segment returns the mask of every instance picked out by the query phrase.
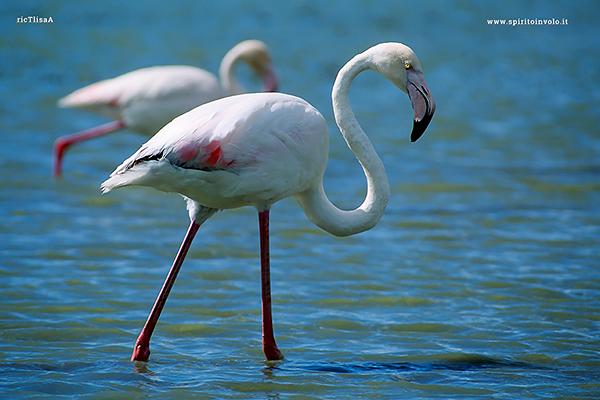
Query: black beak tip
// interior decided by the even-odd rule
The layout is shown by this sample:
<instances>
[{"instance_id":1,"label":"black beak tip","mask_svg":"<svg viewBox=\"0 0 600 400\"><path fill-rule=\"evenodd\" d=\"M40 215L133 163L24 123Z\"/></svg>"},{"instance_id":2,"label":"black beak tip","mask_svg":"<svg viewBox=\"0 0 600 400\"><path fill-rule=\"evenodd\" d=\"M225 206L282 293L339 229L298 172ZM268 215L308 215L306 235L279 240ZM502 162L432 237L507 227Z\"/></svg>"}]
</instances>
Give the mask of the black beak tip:
<instances>
[{"instance_id":1,"label":"black beak tip","mask_svg":"<svg viewBox=\"0 0 600 400\"><path fill-rule=\"evenodd\" d=\"M413 127L413 131L411 133L411 142L415 142L423 135L424 131L420 129L417 129L417 124L416 121Z\"/></svg>"},{"instance_id":2,"label":"black beak tip","mask_svg":"<svg viewBox=\"0 0 600 400\"><path fill-rule=\"evenodd\" d=\"M431 121L434 113L426 113L424 117L420 120L415 118L413 126L413 129L411 133L411 142L415 142L423 135Z\"/></svg>"},{"instance_id":3,"label":"black beak tip","mask_svg":"<svg viewBox=\"0 0 600 400\"><path fill-rule=\"evenodd\" d=\"M416 142L424 133L428 125L429 121L425 122L425 119L419 121L415 119L413 126L413 129L411 133L411 142Z\"/></svg>"}]
</instances>

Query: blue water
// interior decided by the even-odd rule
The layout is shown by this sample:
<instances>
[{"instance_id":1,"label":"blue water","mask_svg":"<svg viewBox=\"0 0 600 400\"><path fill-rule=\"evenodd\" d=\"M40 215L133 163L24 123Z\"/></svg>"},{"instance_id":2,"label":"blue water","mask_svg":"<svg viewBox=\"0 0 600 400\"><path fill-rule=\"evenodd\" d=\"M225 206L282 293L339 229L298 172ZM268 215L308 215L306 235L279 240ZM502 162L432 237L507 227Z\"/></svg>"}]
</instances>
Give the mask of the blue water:
<instances>
[{"instance_id":1,"label":"blue water","mask_svg":"<svg viewBox=\"0 0 600 400\"><path fill-rule=\"evenodd\" d=\"M400 1L256 2L196 2L180 0L159 5L142 2L40 2L5 4L0 25L0 131L0 392L7 398L112 398L318 399L333 398L427 399L552 398L587 399L600 397L600 115L598 2L450 2L420 3ZM337 132L331 111L330 92L337 70L352 56L381 41L400 41L414 48L438 107L430 128L416 144L408 141L413 118L408 97L375 73L359 75L350 93L353 109L386 165L393 196L381 221L373 230L347 238L336 238L311 225L293 199L273 206L271 233L273 308L276 339L286 358L283 362L265 363L261 348L257 212L249 208L218 213L200 229L152 340L149 363L129 362L132 348L186 230L188 216L180 196L134 187L101 196L98 185L145 140L127 130L76 146L66 155L63 179L51 178L52 143L56 137L107 122L102 116L56 107L57 99L86 84L149 65L191 64L216 72L222 55L244 38L262 39L270 48L284 92L304 97L323 112L331 128L330 159L324 182L329 195L341 208L355 207L363 200L366 185L360 167ZM567 25L488 26L487 19L567 19ZM53 24L18 24L17 17L52 17ZM250 90L260 87L243 68L240 72Z\"/></svg>"}]
</instances>

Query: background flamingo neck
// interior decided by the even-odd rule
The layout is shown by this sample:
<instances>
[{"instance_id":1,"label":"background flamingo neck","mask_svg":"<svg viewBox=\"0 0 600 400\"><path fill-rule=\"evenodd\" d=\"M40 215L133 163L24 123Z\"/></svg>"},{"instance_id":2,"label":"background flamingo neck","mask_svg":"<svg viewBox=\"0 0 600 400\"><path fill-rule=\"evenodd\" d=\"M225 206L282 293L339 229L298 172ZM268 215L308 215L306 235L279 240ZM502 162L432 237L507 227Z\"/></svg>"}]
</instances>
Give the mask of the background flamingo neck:
<instances>
[{"instance_id":1,"label":"background flamingo neck","mask_svg":"<svg viewBox=\"0 0 600 400\"><path fill-rule=\"evenodd\" d=\"M223 88L228 95L232 95L241 94L245 92L244 88L240 84L235 75L235 67L240 61L241 54L235 47L225 55L220 65L219 74L220 81Z\"/></svg>"},{"instance_id":2,"label":"background flamingo neck","mask_svg":"<svg viewBox=\"0 0 600 400\"><path fill-rule=\"evenodd\" d=\"M296 196L308 218L319 227L337 236L345 236L355 234L372 228L379 222L389 199L389 185L383 164L380 159L367 136L360 126L351 109L348 98L350 85L355 77L361 72L367 69L371 69L372 65L364 55L360 54L347 63L339 72L333 87L332 98L335 118L342 135L360 163L367 179L367 195L361 206L354 210L344 211L332 204L326 195L321 181L319 185Z\"/></svg>"}]
</instances>

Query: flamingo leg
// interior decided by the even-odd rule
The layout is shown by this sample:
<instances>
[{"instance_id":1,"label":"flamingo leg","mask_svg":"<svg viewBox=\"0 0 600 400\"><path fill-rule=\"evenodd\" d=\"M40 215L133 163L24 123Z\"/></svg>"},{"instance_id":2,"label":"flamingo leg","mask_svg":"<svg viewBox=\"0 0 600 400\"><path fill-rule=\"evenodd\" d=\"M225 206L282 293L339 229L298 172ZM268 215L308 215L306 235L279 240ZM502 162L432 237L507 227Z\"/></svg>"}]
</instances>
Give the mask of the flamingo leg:
<instances>
[{"instance_id":1,"label":"flamingo leg","mask_svg":"<svg viewBox=\"0 0 600 400\"><path fill-rule=\"evenodd\" d=\"M262 306L262 316L263 320L262 327L262 332L263 350L267 360L279 360L285 358L278 348L275 341L273 330L271 303L270 270L269 235L269 209L259 213L260 243L261 263Z\"/></svg>"},{"instance_id":2,"label":"flamingo leg","mask_svg":"<svg viewBox=\"0 0 600 400\"><path fill-rule=\"evenodd\" d=\"M193 220L190 225L172 266L147 320L135 344L131 361L148 361L150 354L149 342L165 303L189 249L194 237L200 226L201 225Z\"/></svg>"},{"instance_id":3,"label":"flamingo leg","mask_svg":"<svg viewBox=\"0 0 600 400\"><path fill-rule=\"evenodd\" d=\"M79 132L73 134L60 137L55 140L54 146L53 176L61 176L61 168L62 158L66 150L75 143L123 128L126 124L122 121L118 120Z\"/></svg>"}]
</instances>

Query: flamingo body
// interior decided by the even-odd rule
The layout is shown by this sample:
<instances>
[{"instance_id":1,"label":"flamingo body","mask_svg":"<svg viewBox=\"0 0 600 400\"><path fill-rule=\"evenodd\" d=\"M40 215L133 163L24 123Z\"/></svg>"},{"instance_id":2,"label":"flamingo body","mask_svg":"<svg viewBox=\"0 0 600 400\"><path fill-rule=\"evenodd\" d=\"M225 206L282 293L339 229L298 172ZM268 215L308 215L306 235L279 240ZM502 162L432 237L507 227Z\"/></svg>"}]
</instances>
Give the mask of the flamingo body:
<instances>
[{"instance_id":1,"label":"flamingo body","mask_svg":"<svg viewBox=\"0 0 600 400\"><path fill-rule=\"evenodd\" d=\"M105 115L113 119L123 121L128 128L136 132L149 136L153 135L175 117L194 108L199 105L221 98L226 95L215 75L205 70L191 66L154 66L133 71L114 78L97 82L77 90L59 101L60 107L74 107Z\"/></svg>"},{"instance_id":2,"label":"flamingo body","mask_svg":"<svg viewBox=\"0 0 600 400\"><path fill-rule=\"evenodd\" d=\"M102 186L104 191L127 185L137 185L150 186L166 192L178 192L206 207L218 209L230 209L249 205L261 210L270 207L273 203L314 186L321 181L327 162L329 136L325 120L317 110L304 100L294 96L278 93L260 93L232 96L203 105L175 119L121 165Z\"/></svg>"}]
</instances>

